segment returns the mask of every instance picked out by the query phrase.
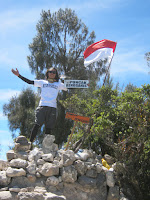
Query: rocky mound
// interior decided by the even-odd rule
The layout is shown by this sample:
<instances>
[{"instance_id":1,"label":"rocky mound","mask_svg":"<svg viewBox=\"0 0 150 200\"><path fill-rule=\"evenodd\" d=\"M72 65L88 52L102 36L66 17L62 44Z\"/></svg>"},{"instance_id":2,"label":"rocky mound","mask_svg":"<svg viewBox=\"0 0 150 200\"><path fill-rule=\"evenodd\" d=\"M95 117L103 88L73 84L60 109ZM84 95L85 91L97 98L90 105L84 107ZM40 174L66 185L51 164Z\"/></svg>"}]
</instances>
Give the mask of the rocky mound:
<instances>
[{"instance_id":1,"label":"rocky mound","mask_svg":"<svg viewBox=\"0 0 150 200\"><path fill-rule=\"evenodd\" d=\"M47 135L44 139L41 149L35 148L31 151L29 150L31 145L28 141L24 136L19 136L16 140L15 145L15 149L8 151L7 156L7 161L0 161L0 199L7 200L13 199L24 200L49 200L51 199L56 200L60 199L65 200L123 200L127 199L120 194L120 189L115 183L113 168L108 169L103 166L101 161L102 157L91 150L84 150L81 152L75 153L71 150L66 151L62 149L58 149L58 145L54 143L55 137L51 135ZM106 154L106 158L109 164L112 164L112 159Z\"/></svg>"}]
</instances>

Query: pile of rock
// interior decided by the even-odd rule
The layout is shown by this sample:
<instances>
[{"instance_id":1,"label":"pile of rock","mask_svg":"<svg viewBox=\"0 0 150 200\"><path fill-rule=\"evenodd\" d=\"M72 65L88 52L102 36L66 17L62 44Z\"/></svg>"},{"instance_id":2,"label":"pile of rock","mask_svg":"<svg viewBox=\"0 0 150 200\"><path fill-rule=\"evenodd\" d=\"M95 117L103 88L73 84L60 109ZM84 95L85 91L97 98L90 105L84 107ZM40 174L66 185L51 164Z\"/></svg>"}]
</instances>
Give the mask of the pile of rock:
<instances>
[{"instance_id":1,"label":"pile of rock","mask_svg":"<svg viewBox=\"0 0 150 200\"><path fill-rule=\"evenodd\" d=\"M60 150L58 149L58 145L54 143L55 139L53 135L49 135L44 138L43 143L41 149L35 148L31 151L29 150L31 145L24 136L20 136L16 139L15 146L15 150L10 150L7 154L7 161L0 161L0 199L7 200L5 199L32 200L49 200L51 199L56 200L60 199L65 200L114 200L125 199L123 196L122 199L119 195L119 187L115 185L115 181L112 167L110 170L109 170L102 165L101 160L101 156L96 154L91 150L84 150L81 152L75 154L73 151L69 150L66 151L62 149Z\"/></svg>"}]
</instances>

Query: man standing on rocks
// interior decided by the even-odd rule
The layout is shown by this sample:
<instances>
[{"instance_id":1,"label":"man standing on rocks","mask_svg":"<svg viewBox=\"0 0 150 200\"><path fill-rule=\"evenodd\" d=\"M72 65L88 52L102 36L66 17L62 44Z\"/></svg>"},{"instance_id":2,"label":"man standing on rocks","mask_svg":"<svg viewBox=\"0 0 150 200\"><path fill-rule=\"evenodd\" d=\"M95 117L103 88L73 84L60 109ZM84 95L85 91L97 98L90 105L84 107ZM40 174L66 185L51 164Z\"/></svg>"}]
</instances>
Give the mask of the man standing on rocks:
<instances>
[{"instance_id":1,"label":"man standing on rocks","mask_svg":"<svg viewBox=\"0 0 150 200\"><path fill-rule=\"evenodd\" d=\"M56 120L56 99L58 95L59 90L62 90L67 91L67 89L63 83L59 80L59 76L56 68L52 68L48 69L46 73L45 80L30 80L20 75L18 70L16 67L16 70L12 69L12 73L17 76L24 81L29 84L31 84L35 86L36 87L40 87L41 89L41 98L38 106L35 113L35 123L31 132L30 141L32 144L37 134L39 128L44 124L45 124L45 134L51 134L51 130L54 128Z\"/></svg>"}]
</instances>

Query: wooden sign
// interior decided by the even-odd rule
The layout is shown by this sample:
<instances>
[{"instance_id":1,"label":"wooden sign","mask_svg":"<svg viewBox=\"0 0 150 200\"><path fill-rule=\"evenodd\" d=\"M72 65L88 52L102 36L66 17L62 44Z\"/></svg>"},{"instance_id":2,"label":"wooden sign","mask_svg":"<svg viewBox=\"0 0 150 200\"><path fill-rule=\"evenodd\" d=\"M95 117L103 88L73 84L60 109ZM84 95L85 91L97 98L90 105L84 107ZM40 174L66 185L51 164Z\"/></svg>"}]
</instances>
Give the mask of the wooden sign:
<instances>
[{"instance_id":1,"label":"wooden sign","mask_svg":"<svg viewBox=\"0 0 150 200\"><path fill-rule=\"evenodd\" d=\"M89 80L64 80L64 84L66 88L88 88L89 86Z\"/></svg>"},{"instance_id":2,"label":"wooden sign","mask_svg":"<svg viewBox=\"0 0 150 200\"><path fill-rule=\"evenodd\" d=\"M75 121L75 123L72 130L71 134L67 143L65 150L67 150L70 142L71 142L71 139L73 135L73 133L77 124L77 122L80 122L88 124L90 122L90 118L88 117L81 116L79 115L75 115L77 114L67 112L65 118L69 119L73 119L71 120Z\"/></svg>"},{"instance_id":3,"label":"wooden sign","mask_svg":"<svg viewBox=\"0 0 150 200\"><path fill-rule=\"evenodd\" d=\"M74 114L75 113L68 113L67 111L66 116L65 118L69 119L73 119L71 120L76 121L88 124L90 122L90 118L88 117L86 117Z\"/></svg>"}]
</instances>

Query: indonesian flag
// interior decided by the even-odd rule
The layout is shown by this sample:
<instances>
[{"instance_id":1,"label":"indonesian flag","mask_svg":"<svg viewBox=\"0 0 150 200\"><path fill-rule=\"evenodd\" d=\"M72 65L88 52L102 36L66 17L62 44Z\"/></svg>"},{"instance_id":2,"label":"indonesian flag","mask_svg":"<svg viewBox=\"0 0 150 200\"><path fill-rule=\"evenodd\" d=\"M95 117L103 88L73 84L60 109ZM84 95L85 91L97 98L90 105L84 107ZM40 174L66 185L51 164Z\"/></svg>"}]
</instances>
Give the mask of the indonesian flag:
<instances>
[{"instance_id":1,"label":"indonesian flag","mask_svg":"<svg viewBox=\"0 0 150 200\"><path fill-rule=\"evenodd\" d=\"M113 56L116 46L117 43L116 42L105 39L103 40L102 40L98 42L91 44L84 52L84 64L86 68L89 64L91 64L92 63L100 60L104 60L106 57L108 60L108 62L110 62Z\"/></svg>"}]
</instances>

